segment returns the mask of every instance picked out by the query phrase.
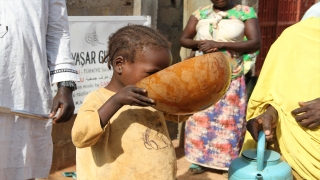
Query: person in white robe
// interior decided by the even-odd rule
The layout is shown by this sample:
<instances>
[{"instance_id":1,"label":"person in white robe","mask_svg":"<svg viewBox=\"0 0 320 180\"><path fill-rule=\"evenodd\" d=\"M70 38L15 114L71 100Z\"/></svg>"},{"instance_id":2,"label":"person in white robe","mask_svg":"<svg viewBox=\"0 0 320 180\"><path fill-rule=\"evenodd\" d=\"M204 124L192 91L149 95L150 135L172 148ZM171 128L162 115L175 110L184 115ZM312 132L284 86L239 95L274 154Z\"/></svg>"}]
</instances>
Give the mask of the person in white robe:
<instances>
[{"instance_id":1,"label":"person in white robe","mask_svg":"<svg viewBox=\"0 0 320 180\"><path fill-rule=\"evenodd\" d=\"M8 108L16 109L38 114L47 114L51 118L47 120L39 120L27 117L13 115L11 114L0 113L0 180L22 180L47 177L51 168L52 156L52 140L51 136L52 124L67 121L72 117L74 110L74 106L72 96L73 86L79 79L75 66L74 60L71 58L67 11L65 0L34 0L30 1L20 0L0 0L0 106ZM52 94L51 85L61 84L54 98ZM56 118L51 119L54 115Z\"/></svg>"},{"instance_id":2,"label":"person in white robe","mask_svg":"<svg viewBox=\"0 0 320 180\"><path fill-rule=\"evenodd\" d=\"M316 3L309 8L304 15L301 20L304 20L311 17L320 17L320 2L318 2Z\"/></svg>"}]
</instances>

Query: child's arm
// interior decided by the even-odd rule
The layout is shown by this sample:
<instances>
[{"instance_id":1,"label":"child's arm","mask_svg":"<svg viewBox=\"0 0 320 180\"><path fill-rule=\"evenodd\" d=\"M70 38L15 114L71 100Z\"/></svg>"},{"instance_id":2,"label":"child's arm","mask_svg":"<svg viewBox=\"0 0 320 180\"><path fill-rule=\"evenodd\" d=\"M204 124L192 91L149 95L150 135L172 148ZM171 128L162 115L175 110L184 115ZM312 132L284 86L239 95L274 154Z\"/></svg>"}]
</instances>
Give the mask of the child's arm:
<instances>
[{"instance_id":1,"label":"child's arm","mask_svg":"<svg viewBox=\"0 0 320 180\"><path fill-rule=\"evenodd\" d=\"M113 115L124 105L149 106L153 106L155 101L146 97L146 90L132 86L128 86L123 88L119 92L112 96L104 103L102 101L97 94L89 94L86 98L78 113L77 117L74 123L72 130L72 140L75 146L79 148L89 147L95 144L99 140L100 136L104 133L106 126Z\"/></svg>"},{"instance_id":2,"label":"child's arm","mask_svg":"<svg viewBox=\"0 0 320 180\"><path fill-rule=\"evenodd\" d=\"M176 115L168 114L164 113L165 119L171 121L178 123L180 123L188 120L189 117L193 115L192 114L188 115Z\"/></svg>"},{"instance_id":3,"label":"child's arm","mask_svg":"<svg viewBox=\"0 0 320 180\"><path fill-rule=\"evenodd\" d=\"M105 129L101 128L100 122L100 118L98 112L98 110L104 102L106 100L99 98L101 97L97 94L100 93L96 91L89 94L85 97L84 101L79 110L76 118L73 125L72 130L72 139L73 143L76 147L81 148L89 147L95 144L103 133L104 133Z\"/></svg>"},{"instance_id":4,"label":"child's arm","mask_svg":"<svg viewBox=\"0 0 320 180\"><path fill-rule=\"evenodd\" d=\"M144 89L135 87L130 85L123 88L119 91L113 96L105 103L99 108L98 112L100 117L101 127L103 127L108 123L111 118L121 107L125 105L144 106L153 106L155 105L155 101L147 97L147 91Z\"/></svg>"}]
</instances>

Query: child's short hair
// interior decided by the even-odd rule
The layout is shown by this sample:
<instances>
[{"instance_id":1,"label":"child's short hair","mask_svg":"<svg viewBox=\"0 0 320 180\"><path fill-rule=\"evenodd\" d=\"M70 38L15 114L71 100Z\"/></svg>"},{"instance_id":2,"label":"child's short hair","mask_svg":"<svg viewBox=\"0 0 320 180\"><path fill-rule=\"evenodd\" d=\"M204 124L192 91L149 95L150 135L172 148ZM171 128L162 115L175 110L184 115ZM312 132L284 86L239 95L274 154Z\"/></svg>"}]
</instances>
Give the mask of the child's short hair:
<instances>
[{"instance_id":1,"label":"child's short hair","mask_svg":"<svg viewBox=\"0 0 320 180\"><path fill-rule=\"evenodd\" d=\"M150 45L154 47L158 47L167 49L171 49L171 44L161 33L154 29L141 25L128 25L121 28L117 31L111 35L110 34L108 45L108 54L104 57L103 62L107 59L108 63L108 68L111 69L114 58L118 55L120 55L129 60L133 62L136 52L136 50L141 50L145 47Z\"/></svg>"}]
</instances>

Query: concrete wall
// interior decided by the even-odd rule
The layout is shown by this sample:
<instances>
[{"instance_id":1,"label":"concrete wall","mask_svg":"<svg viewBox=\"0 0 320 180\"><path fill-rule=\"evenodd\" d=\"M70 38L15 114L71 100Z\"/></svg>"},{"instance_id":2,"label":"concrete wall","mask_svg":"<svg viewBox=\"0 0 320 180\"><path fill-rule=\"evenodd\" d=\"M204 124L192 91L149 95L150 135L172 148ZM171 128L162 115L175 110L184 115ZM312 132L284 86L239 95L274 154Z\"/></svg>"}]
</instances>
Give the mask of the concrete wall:
<instances>
[{"instance_id":1,"label":"concrete wall","mask_svg":"<svg viewBox=\"0 0 320 180\"><path fill-rule=\"evenodd\" d=\"M176 63L181 61L180 54L179 55L181 45L180 44L179 40L183 29L183 4L182 0L158 0L158 12L157 29L167 37L172 44L173 63Z\"/></svg>"},{"instance_id":2,"label":"concrete wall","mask_svg":"<svg viewBox=\"0 0 320 180\"><path fill-rule=\"evenodd\" d=\"M151 16L151 27L156 29L157 27L157 23L158 5L158 0L134 0L133 13L134 16L139 16L144 15Z\"/></svg>"},{"instance_id":3,"label":"concrete wall","mask_svg":"<svg viewBox=\"0 0 320 180\"><path fill-rule=\"evenodd\" d=\"M51 172L54 172L61 169L72 166L76 164L75 160L76 156L76 151L75 147L72 142L71 137L71 131L76 115L74 115L72 119L69 121L65 123L57 124L53 125L52 135L53 145L53 158L52 163Z\"/></svg>"},{"instance_id":4,"label":"concrete wall","mask_svg":"<svg viewBox=\"0 0 320 180\"><path fill-rule=\"evenodd\" d=\"M181 61L180 52L181 47L180 42L180 37L183 30L183 0L158 0L158 5L157 24L157 28L161 33L165 35L172 44L171 43L172 48L171 48L173 59L173 64L177 63ZM174 139L178 138L178 124L170 121L167 121L167 125L168 129L171 139Z\"/></svg>"},{"instance_id":5,"label":"concrete wall","mask_svg":"<svg viewBox=\"0 0 320 180\"><path fill-rule=\"evenodd\" d=\"M173 62L174 63L180 62L181 60L179 53L181 47L179 41L181 34L183 26L182 27L183 7L183 0L134 0L134 6L133 15L147 15L151 16L152 20L152 27L158 29L161 33L165 35L172 44L172 48Z\"/></svg>"},{"instance_id":6,"label":"concrete wall","mask_svg":"<svg viewBox=\"0 0 320 180\"><path fill-rule=\"evenodd\" d=\"M69 16L115 16L126 15L128 16L133 14L133 0L66 0L68 11Z\"/></svg>"}]
</instances>

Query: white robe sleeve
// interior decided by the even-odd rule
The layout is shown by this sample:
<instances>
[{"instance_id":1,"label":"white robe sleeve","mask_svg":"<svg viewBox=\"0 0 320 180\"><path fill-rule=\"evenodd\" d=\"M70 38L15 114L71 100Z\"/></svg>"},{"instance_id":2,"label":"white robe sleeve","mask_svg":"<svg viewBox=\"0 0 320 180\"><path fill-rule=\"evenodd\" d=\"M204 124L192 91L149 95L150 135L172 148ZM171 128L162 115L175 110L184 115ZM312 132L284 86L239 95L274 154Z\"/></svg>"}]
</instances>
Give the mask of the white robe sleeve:
<instances>
[{"instance_id":1,"label":"white robe sleeve","mask_svg":"<svg viewBox=\"0 0 320 180\"><path fill-rule=\"evenodd\" d=\"M49 9L48 24L47 28L46 41L47 57L49 69L50 70L51 82L52 84L63 81L79 81L79 77L76 70L75 65L75 61L71 58L69 26L68 22L67 9L66 5L65 0L50 0Z\"/></svg>"}]
</instances>

